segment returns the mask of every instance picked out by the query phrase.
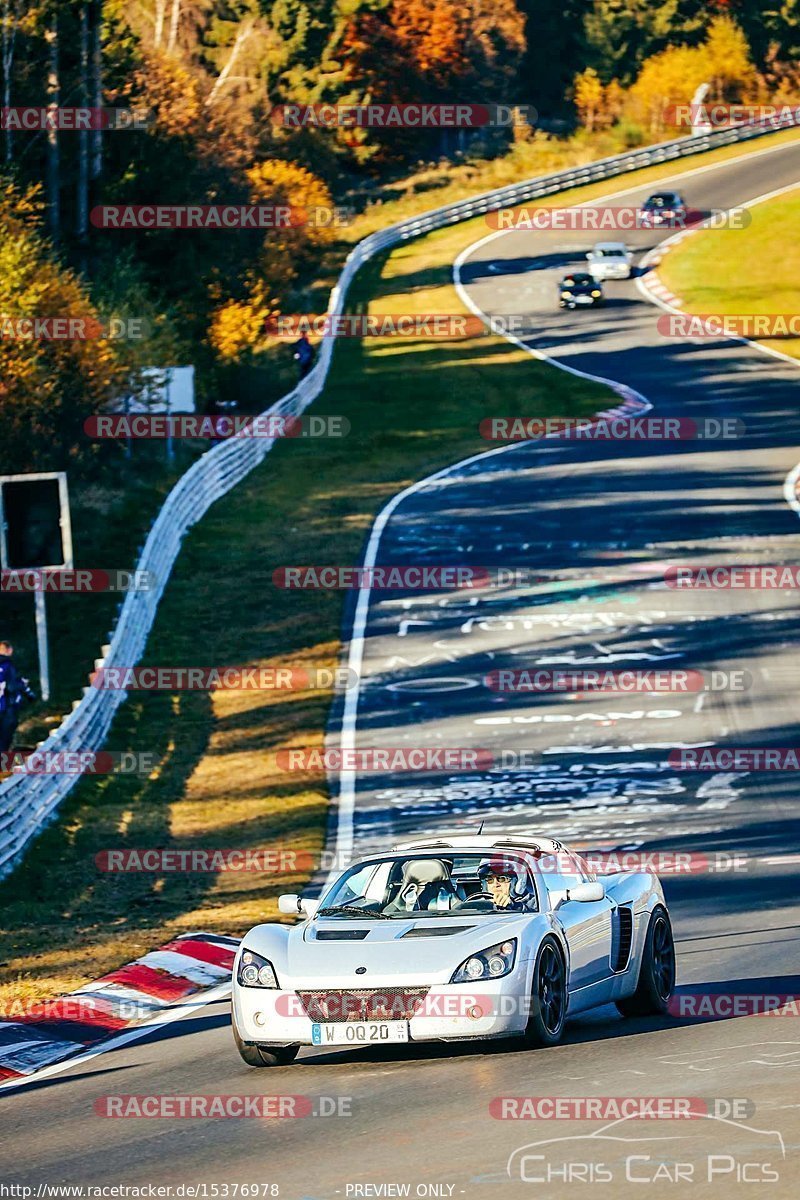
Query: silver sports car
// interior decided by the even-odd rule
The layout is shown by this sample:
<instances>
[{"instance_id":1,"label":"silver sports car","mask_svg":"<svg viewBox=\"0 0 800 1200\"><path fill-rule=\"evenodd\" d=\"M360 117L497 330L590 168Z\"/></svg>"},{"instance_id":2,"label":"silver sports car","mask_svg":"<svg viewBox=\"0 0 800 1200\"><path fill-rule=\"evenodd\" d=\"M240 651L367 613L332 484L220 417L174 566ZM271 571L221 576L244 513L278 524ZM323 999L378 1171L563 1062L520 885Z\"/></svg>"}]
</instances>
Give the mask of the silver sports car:
<instances>
[{"instance_id":1,"label":"silver sports car","mask_svg":"<svg viewBox=\"0 0 800 1200\"><path fill-rule=\"evenodd\" d=\"M233 967L233 1034L241 1056L251 1066L281 1065L292 1061L301 1046L332 1047L518 1036L528 1046L548 1046L559 1042L568 1015L613 1002L625 1016L665 1013L674 987L675 957L671 925L659 879L649 872L611 874L598 879L580 858L556 840L540 837L457 836L411 843L356 861L328 884L317 901L281 895L279 909L305 918L293 926L271 923L252 928L239 947Z\"/></svg>"}]
</instances>

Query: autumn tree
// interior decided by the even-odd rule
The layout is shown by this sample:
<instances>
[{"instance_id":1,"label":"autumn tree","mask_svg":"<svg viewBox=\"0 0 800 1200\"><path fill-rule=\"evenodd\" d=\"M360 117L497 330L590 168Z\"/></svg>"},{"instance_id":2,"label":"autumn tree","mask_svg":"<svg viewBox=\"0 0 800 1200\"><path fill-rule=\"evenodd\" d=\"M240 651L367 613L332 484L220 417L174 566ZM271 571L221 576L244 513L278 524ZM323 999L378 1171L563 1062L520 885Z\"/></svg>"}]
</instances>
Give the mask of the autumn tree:
<instances>
[{"instance_id":1,"label":"autumn tree","mask_svg":"<svg viewBox=\"0 0 800 1200\"><path fill-rule=\"evenodd\" d=\"M348 24L342 39L342 55L348 67L341 83L341 95L351 103L370 101L386 103L515 102L519 99L513 90L524 48L524 19L514 0L392 0L380 11L361 9ZM415 131L411 137L398 129L356 136L358 146L379 144L387 158L433 149L439 140Z\"/></svg>"},{"instance_id":2,"label":"autumn tree","mask_svg":"<svg viewBox=\"0 0 800 1200\"><path fill-rule=\"evenodd\" d=\"M97 336L101 329L101 316L75 275L56 261L40 229L42 205L38 188L20 192L12 183L0 183L0 315L4 328L0 343L0 440L3 471L24 471L42 468L86 467L97 452L83 435L83 421L123 394L131 382L128 366L118 358L115 343ZM18 320L43 316L83 321L89 337L61 339L21 336Z\"/></svg>"},{"instance_id":3,"label":"autumn tree","mask_svg":"<svg viewBox=\"0 0 800 1200\"><path fill-rule=\"evenodd\" d=\"M736 102L748 100L757 86L757 76L749 55L749 49L741 30L731 18L719 15L710 23L705 41L697 46L673 46L647 59L630 91L630 112L645 122L653 133L660 133L666 126L676 104L688 103L698 86L703 83L711 84L708 102Z\"/></svg>"},{"instance_id":4,"label":"autumn tree","mask_svg":"<svg viewBox=\"0 0 800 1200\"><path fill-rule=\"evenodd\" d=\"M216 307L211 318L209 340L217 355L226 362L240 359L263 343L268 318L280 312L289 298L300 268L314 260L314 251L319 251L335 234L329 219L334 204L327 186L307 169L282 160L265 160L253 165L246 173L253 203L289 206L293 219L291 225L272 230L265 236L256 260L247 274L239 295L230 297Z\"/></svg>"},{"instance_id":5,"label":"autumn tree","mask_svg":"<svg viewBox=\"0 0 800 1200\"><path fill-rule=\"evenodd\" d=\"M396 37L396 49L411 70L414 83L425 82L427 95L454 88L468 72L469 64L464 53L469 8L452 0L393 0L387 11L388 22Z\"/></svg>"},{"instance_id":6,"label":"autumn tree","mask_svg":"<svg viewBox=\"0 0 800 1200\"><path fill-rule=\"evenodd\" d=\"M700 49L706 60L706 69L711 85L711 98L721 101L735 101L749 99L756 84L756 74L747 40L742 30L734 20L727 16L718 16L710 23L705 40Z\"/></svg>"},{"instance_id":7,"label":"autumn tree","mask_svg":"<svg viewBox=\"0 0 800 1200\"><path fill-rule=\"evenodd\" d=\"M603 103L604 89L597 73L593 68L588 67L576 77L574 89L574 102L581 123L590 133L594 128Z\"/></svg>"}]
</instances>

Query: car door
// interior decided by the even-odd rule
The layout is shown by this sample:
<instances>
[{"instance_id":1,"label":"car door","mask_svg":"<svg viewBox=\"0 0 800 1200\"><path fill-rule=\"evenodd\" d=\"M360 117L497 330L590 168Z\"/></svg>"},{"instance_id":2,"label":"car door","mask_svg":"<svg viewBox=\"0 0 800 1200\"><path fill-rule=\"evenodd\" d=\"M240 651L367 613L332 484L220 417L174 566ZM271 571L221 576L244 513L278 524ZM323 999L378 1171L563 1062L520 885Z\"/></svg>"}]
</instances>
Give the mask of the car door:
<instances>
[{"instance_id":1,"label":"car door","mask_svg":"<svg viewBox=\"0 0 800 1200\"><path fill-rule=\"evenodd\" d=\"M561 852L558 864L546 864L541 874L549 899L551 909L564 931L570 951L570 991L577 991L603 984L611 975L612 916L615 905L606 895L599 901L586 902L567 899L568 889L589 880L572 855Z\"/></svg>"}]
</instances>

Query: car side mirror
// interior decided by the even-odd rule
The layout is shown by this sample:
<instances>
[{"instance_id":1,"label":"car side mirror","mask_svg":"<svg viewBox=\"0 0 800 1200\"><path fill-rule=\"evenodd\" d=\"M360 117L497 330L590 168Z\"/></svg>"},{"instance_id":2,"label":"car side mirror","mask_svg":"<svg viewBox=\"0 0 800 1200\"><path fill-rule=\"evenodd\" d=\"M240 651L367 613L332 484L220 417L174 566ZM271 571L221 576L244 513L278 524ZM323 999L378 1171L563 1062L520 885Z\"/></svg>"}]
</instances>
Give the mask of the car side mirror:
<instances>
[{"instance_id":1,"label":"car side mirror","mask_svg":"<svg viewBox=\"0 0 800 1200\"><path fill-rule=\"evenodd\" d=\"M588 252L587 252L585 258L589 261L591 261L593 257L593 253L590 251Z\"/></svg>"},{"instance_id":2,"label":"car side mirror","mask_svg":"<svg viewBox=\"0 0 800 1200\"><path fill-rule=\"evenodd\" d=\"M582 883L567 890L567 899L579 902L594 902L602 900L605 894L604 886L600 881Z\"/></svg>"},{"instance_id":3,"label":"car side mirror","mask_svg":"<svg viewBox=\"0 0 800 1200\"><path fill-rule=\"evenodd\" d=\"M300 897L296 894L281 894L278 898L278 909L280 913L286 914L297 915L301 910L301 904Z\"/></svg>"},{"instance_id":4,"label":"car side mirror","mask_svg":"<svg viewBox=\"0 0 800 1200\"><path fill-rule=\"evenodd\" d=\"M302 899L300 902L300 908L309 918L315 915L320 905L320 901L315 899Z\"/></svg>"}]
</instances>

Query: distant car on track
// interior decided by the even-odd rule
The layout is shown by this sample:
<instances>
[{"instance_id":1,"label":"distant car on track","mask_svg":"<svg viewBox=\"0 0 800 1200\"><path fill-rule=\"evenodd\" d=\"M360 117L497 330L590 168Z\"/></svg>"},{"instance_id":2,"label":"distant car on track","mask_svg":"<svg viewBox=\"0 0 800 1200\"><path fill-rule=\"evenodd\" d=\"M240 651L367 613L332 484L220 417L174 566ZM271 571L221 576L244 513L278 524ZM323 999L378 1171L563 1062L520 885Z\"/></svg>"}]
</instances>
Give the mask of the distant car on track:
<instances>
[{"instance_id":1,"label":"distant car on track","mask_svg":"<svg viewBox=\"0 0 800 1200\"><path fill-rule=\"evenodd\" d=\"M652 194L642 205L639 210L639 223L645 227L676 226L683 226L686 221L688 210L685 202L678 192L667 190Z\"/></svg>"},{"instance_id":2,"label":"distant car on track","mask_svg":"<svg viewBox=\"0 0 800 1200\"><path fill-rule=\"evenodd\" d=\"M260 924L245 935L233 963L233 1040L246 1064L257 1067L291 1063L301 1046L339 1047L518 1036L526 1046L552 1046L560 1040L567 1016L611 1002L626 1016L666 1013L675 982L675 954L670 920L658 878L650 872L609 874L598 880L579 857L556 840L542 837L468 835L410 843L356 861L326 886L319 902L288 895L279 897L280 912L306 915L293 927L275 923Z\"/></svg>"},{"instance_id":3,"label":"distant car on track","mask_svg":"<svg viewBox=\"0 0 800 1200\"><path fill-rule=\"evenodd\" d=\"M595 281L599 281L611 279L626 279L630 277L632 270L633 254L623 242L602 242L597 244L586 255L589 272Z\"/></svg>"},{"instance_id":4,"label":"distant car on track","mask_svg":"<svg viewBox=\"0 0 800 1200\"><path fill-rule=\"evenodd\" d=\"M602 303L603 297L602 285L590 274L582 272L578 273L572 273L564 277L559 284L559 307L573 309L577 306L596 305Z\"/></svg>"}]
</instances>

